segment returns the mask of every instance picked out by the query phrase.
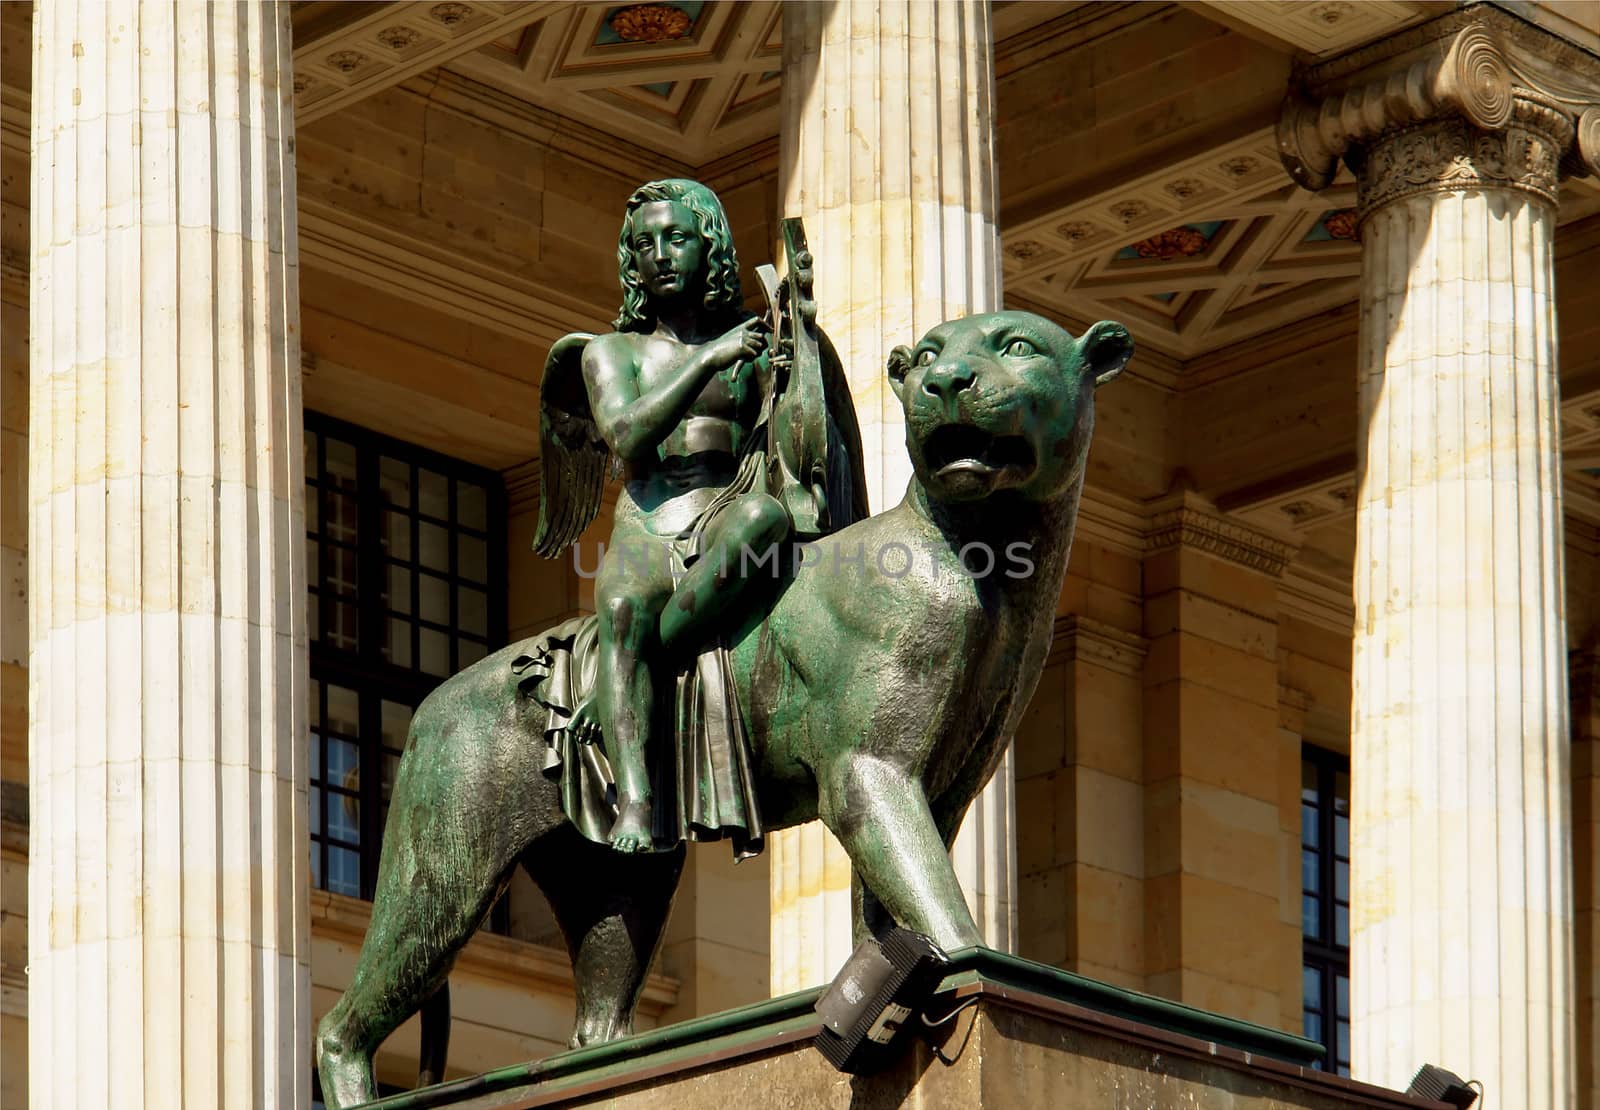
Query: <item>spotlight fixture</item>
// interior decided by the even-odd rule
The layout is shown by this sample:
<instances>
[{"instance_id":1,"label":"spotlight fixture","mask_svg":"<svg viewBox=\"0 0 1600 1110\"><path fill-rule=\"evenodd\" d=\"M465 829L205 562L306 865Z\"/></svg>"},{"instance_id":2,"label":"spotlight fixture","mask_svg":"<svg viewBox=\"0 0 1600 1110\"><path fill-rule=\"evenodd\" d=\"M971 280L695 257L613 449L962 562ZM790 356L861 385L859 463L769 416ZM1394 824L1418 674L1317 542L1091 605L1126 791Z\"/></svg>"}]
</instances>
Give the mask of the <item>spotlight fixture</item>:
<instances>
[{"instance_id":1,"label":"spotlight fixture","mask_svg":"<svg viewBox=\"0 0 1600 1110\"><path fill-rule=\"evenodd\" d=\"M871 937L862 942L815 1005L823 1024L814 1042L819 1051L838 1070L852 1074L869 1074L890 1061L910 1019L924 1008L941 981L949 958L928 937L896 926L877 938Z\"/></svg>"},{"instance_id":2,"label":"spotlight fixture","mask_svg":"<svg viewBox=\"0 0 1600 1110\"><path fill-rule=\"evenodd\" d=\"M1405 1094L1441 1101L1462 1110L1470 1108L1479 1096L1462 1078L1447 1070L1430 1064L1423 1064L1412 1080Z\"/></svg>"}]
</instances>

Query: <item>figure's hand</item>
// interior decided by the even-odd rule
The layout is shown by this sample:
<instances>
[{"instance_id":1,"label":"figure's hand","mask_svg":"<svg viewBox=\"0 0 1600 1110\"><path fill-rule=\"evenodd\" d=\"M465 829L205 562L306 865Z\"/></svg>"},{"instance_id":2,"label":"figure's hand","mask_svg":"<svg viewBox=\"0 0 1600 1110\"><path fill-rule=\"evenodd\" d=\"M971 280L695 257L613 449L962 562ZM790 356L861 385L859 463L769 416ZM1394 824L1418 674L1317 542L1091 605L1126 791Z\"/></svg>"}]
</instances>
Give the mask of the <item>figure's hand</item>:
<instances>
[{"instance_id":1,"label":"figure's hand","mask_svg":"<svg viewBox=\"0 0 1600 1110\"><path fill-rule=\"evenodd\" d=\"M600 740L602 732L599 719L597 698L593 694L583 700L575 707L566 727L574 739L581 743L594 743Z\"/></svg>"},{"instance_id":2,"label":"figure's hand","mask_svg":"<svg viewBox=\"0 0 1600 1110\"><path fill-rule=\"evenodd\" d=\"M709 344L706 349L707 359L718 372L727 369L742 361L746 362L754 360L766 346L766 325L756 317L736 326Z\"/></svg>"}]
</instances>

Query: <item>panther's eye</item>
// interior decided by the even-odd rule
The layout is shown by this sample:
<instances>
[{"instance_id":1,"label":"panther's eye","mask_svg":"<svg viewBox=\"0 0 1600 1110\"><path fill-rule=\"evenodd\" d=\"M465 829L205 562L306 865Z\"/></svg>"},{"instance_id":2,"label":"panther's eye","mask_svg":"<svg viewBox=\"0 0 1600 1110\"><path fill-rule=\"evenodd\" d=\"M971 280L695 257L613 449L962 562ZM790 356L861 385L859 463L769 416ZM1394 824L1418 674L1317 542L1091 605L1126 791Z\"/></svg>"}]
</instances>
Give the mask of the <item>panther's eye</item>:
<instances>
[{"instance_id":1,"label":"panther's eye","mask_svg":"<svg viewBox=\"0 0 1600 1110\"><path fill-rule=\"evenodd\" d=\"M938 352L932 348L924 348L917 353L914 359L914 365L923 366L929 365L936 359Z\"/></svg>"},{"instance_id":2,"label":"panther's eye","mask_svg":"<svg viewBox=\"0 0 1600 1110\"><path fill-rule=\"evenodd\" d=\"M1006 347L1003 353L1009 357L1030 357L1040 353L1036 345L1024 338L1014 338Z\"/></svg>"}]
</instances>

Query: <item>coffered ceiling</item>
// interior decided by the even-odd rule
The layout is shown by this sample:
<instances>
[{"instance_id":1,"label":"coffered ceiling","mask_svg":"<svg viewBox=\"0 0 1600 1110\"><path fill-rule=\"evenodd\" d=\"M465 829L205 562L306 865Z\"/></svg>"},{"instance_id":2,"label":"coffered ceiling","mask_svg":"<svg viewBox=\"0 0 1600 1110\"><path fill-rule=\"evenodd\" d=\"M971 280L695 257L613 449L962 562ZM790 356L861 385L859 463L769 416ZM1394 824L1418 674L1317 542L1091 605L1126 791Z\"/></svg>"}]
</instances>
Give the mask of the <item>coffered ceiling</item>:
<instances>
[{"instance_id":1,"label":"coffered ceiling","mask_svg":"<svg viewBox=\"0 0 1600 1110\"><path fill-rule=\"evenodd\" d=\"M302 3L295 6L297 110L302 124L407 79L442 71L696 168L753 149L778 134L781 73L781 5L775 0L676 0L628 4L455 0L411 3ZM1181 363L1356 299L1359 264L1354 188L1347 174L1317 195L1292 186L1279 163L1270 126L1257 128L1180 161L1154 159L1147 173L1002 227L1005 290L1010 299L1070 320L1114 318L1127 322L1142 346ZM1401 1L1240 4L1221 0L1189 7L1307 54L1328 54L1423 17L1425 5ZM1024 64L1062 67L1071 49L1095 49L1091 34L1047 56L1068 29L1121 9L1141 20L1166 8L1052 2L995 4L994 29L1003 55L1019 57L1015 44L1030 44ZM1580 184L1562 216L1586 215L1600 205L1600 194Z\"/></svg>"},{"instance_id":2,"label":"coffered ceiling","mask_svg":"<svg viewBox=\"0 0 1600 1110\"><path fill-rule=\"evenodd\" d=\"M1268 128L1180 163L1160 168L1107 193L1002 230L1005 290L1037 304L1056 306L1082 321L1112 317L1127 322L1138 341L1178 359L1189 359L1305 315L1355 299L1360 255L1353 209L1355 188L1347 176L1317 195L1292 185L1279 165L1272 133Z\"/></svg>"}]
</instances>

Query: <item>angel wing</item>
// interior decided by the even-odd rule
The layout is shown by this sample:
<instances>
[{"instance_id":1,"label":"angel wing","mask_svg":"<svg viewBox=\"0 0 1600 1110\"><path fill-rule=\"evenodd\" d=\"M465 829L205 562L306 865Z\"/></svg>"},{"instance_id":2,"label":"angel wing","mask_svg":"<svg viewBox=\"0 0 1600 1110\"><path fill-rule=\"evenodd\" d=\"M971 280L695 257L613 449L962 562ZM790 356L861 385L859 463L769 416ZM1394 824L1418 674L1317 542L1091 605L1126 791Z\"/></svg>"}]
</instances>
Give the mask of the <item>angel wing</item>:
<instances>
[{"instance_id":1,"label":"angel wing","mask_svg":"<svg viewBox=\"0 0 1600 1110\"><path fill-rule=\"evenodd\" d=\"M576 332L559 339L549 351L540 385L540 488L539 519L532 547L541 556L554 557L571 545L598 515L612 457L593 417L582 372L582 353L594 335Z\"/></svg>"}]
</instances>

